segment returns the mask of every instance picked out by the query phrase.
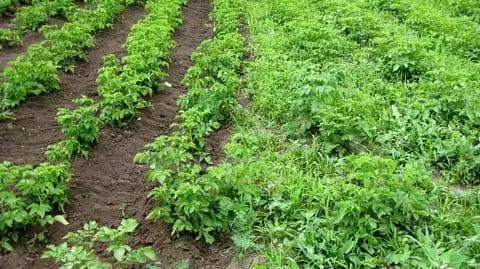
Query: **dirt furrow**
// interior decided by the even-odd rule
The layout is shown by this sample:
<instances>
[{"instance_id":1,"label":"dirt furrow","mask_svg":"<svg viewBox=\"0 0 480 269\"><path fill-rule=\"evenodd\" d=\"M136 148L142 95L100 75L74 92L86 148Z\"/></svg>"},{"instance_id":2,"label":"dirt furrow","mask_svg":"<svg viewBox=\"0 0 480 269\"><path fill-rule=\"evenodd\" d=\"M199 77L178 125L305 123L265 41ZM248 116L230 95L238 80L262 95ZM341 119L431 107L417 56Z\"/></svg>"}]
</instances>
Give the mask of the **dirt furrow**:
<instances>
[{"instance_id":1,"label":"dirt furrow","mask_svg":"<svg viewBox=\"0 0 480 269\"><path fill-rule=\"evenodd\" d=\"M174 121L177 112L176 99L187 91L179 83L189 66L191 66L190 55L204 39L210 38L212 34L212 26L208 17L211 7L208 0L191 0L183 9L185 22L175 31L174 36L177 45L172 52L172 64L165 80L172 85L151 98L152 108L143 111L135 121L125 128L106 128L101 131L99 142L92 150L89 160L80 159L73 161L72 166L75 177L70 184L70 203L65 209L70 226L55 225L50 232L50 242L59 242L66 232L80 229L85 222L94 220L103 225L118 225L123 217L133 217L140 221L140 226L131 241L135 245L151 245L156 248L159 260L159 267L164 268L173 263L184 260L189 260L190 268L226 268L231 260L230 244L227 239L208 247L187 236L171 238L169 226L160 221L155 222L145 220L146 216L155 205L146 198L153 186L142 179L146 168L133 163L133 157L157 136L171 132L170 126ZM54 268L54 264L38 259L42 246L29 250L19 250L1 260L0 264L6 264L10 268Z\"/></svg>"},{"instance_id":2,"label":"dirt furrow","mask_svg":"<svg viewBox=\"0 0 480 269\"><path fill-rule=\"evenodd\" d=\"M0 122L0 160L8 160L20 163L38 164L44 160L44 153L47 146L62 139L61 130L55 119L58 107L72 107L72 100L82 95L97 96L96 78L98 70L102 65L104 55L111 54L124 55L123 45L132 25L142 18L146 12L143 6L132 6L126 10L110 29L97 33L95 40L95 47L87 51L87 61L78 62L74 73L61 73L62 90L38 96L32 97L27 101L14 110L16 121Z\"/></svg>"}]
</instances>

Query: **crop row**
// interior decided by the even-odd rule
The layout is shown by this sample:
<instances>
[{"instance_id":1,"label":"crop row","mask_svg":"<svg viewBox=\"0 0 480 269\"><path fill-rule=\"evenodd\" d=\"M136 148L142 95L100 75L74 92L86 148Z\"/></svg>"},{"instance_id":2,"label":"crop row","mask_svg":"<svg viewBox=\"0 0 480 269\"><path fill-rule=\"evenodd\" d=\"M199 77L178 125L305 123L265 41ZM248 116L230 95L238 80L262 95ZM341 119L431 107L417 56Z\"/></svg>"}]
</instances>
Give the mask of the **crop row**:
<instances>
[{"instance_id":1,"label":"crop row","mask_svg":"<svg viewBox=\"0 0 480 269\"><path fill-rule=\"evenodd\" d=\"M98 81L99 87L99 93L101 97L101 117L105 124L120 124L132 118L136 113L138 109L144 108L149 104L143 99L159 89L159 80L166 76L165 70L169 65L170 50L175 44L171 37L175 28L181 21L181 4L185 1L179 0L169 0L167 1L147 1L147 7L149 14L145 19L133 26L125 44L127 55L120 60L113 55L105 57L104 67L99 71Z\"/></svg>"},{"instance_id":2,"label":"crop row","mask_svg":"<svg viewBox=\"0 0 480 269\"><path fill-rule=\"evenodd\" d=\"M240 8L239 1L233 0L213 0L214 9L211 15L215 24L214 29L215 35L213 39L204 41L197 51L192 54L194 66L189 68L183 80L184 85L189 89L188 93L178 101L181 111L178 116L174 131L171 135L158 137L150 144L146 146L146 151L136 155L135 162L149 164L150 170L145 176L147 180L158 183L157 187L150 192L149 196L158 202L158 206L149 214L147 218L156 219L161 218L169 223L173 224L173 234L185 231L192 232L210 243L214 241L214 232L226 230L226 224L228 220L211 209L219 205L219 201L216 197L207 195L209 189L215 187L202 180L202 165L210 163L206 150L206 138L223 124L232 118L233 112L237 105L237 92L241 83L239 75L244 49L244 40L239 31Z\"/></svg>"},{"instance_id":3,"label":"crop row","mask_svg":"<svg viewBox=\"0 0 480 269\"><path fill-rule=\"evenodd\" d=\"M20 7L16 13L13 21L14 25L14 29L0 29L0 45L8 45L10 46L20 44L22 38L28 31L35 30L47 21L50 17L61 15L65 17L67 13L74 12L76 5L70 0L49 0L45 1L33 1L31 6Z\"/></svg>"},{"instance_id":4,"label":"crop row","mask_svg":"<svg viewBox=\"0 0 480 269\"><path fill-rule=\"evenodd\" d=\"M85 57L85 49L92 47L94 39L92 34L97 31L108 27L112 24L114 19L125 9L125 5L120 0L102 0L97 3L96 9L78 9L71 16L70 22L65 23L61 28L54 26L43 27L42 31L46 38L42 43L31 45L26 53L17 57L14 61L9 62L3 73L0 89L0 107L7 109L17 105L31 95L36 95L50 91L60 89L60 80L58 72L61 67L65 70L73 71L74 67L71 62L76 59L81 59Z\"/></svg>"}]
</instances>

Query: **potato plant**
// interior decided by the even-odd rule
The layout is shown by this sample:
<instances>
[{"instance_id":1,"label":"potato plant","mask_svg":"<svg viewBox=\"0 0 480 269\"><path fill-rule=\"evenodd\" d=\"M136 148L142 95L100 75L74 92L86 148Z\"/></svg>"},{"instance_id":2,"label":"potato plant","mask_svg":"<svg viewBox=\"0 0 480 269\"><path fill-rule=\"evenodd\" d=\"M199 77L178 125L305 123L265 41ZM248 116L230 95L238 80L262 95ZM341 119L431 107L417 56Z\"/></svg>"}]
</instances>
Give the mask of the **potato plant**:
<instances>
[{"instance_id":1,"label":"potato plant","mask_svg":"<svg viewBox=\"0 0 480 269\"><path fill-rule=\"evenodd\" d=\"M62 210L67 201L68 183L71 176L68 164L64 163L54 165L45 163L35 167L28 165L15 165L9 162L4 162L0 164L0 205L2 209L0 216L0 232L1 238L0 245L2 250L12 250L12 243L24 238L25 232L32 228L44 227L55 222L60 222L67 225L66 219L59 215L54 215L54 210ZM40 239L44 239L43 230L36 234L36 238Z\"/></svg>"},{"instance_id":2,"label":"potato plant","mask_svg":"<svg viewBox=\"0 0 480 269\"><path fill-rule=\"evenodd\" d=\"M138 222L134 219L123 219L117 228L111 228L104 226L100 227L96 222L92 221L85 224L82 230L67 233L63 238L66 242L56 245L48 245L47 250L43 253L42 258L47 258L54 259L61 268L119 268L127 268L127 265L140 264L145 264L156 260L156 255L154 249L150 247L143 247L135 249L128 245L128 236L138 227ZM105 261L99 257L96 249L100 243L107 245L106 252L113 257L115 261L111 263ZM151 264L148 268L155 268Z\"/></svg>"},{"instance_id":3,"label":"potato plant","mask_svg":"<svg viewBox=\"0 0 480 269\"><path fill-rule=\"evenodd\" d=\"M52 145L48 146L46 154L49 160L66 160L71 158L75 155L80 155L85 158L87 158L91 147L98 139L101 122L96 113L98 109L98 105L94 102L96 101L84 96L73 101L78 106L73 111L65 108L60 108L57 113L57 119L62 128L62 132L66 138L63 140Z\"/></svg>"}]
</instances>

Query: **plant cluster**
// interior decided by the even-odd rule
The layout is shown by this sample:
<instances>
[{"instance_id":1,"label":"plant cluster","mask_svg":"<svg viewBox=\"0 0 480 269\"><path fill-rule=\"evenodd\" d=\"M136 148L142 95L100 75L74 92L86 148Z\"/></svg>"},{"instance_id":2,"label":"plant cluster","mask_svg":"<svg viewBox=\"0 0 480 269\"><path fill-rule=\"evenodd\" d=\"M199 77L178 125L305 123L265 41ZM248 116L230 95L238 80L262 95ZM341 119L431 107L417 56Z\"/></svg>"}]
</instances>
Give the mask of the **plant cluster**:
<instances>
[{"instance_id":1,"label":"plant cluster","mask_svg":"<svg viewBox=\"0 0 480 269\"><path fill-rule=\"evenodd\" d=\"M160 1L152 0L147 2L146 6L149 12L146 18L133 26L125 44L127 55L120 60L114 55L105 56L104 65L100 70L97 80L99 87L99 93L102 98L101 103L101 119L108 124L120 124L132 118L136 113L138 109L145 108L149 103L143 98L159 88L159 80L166 77L165 68L169 66L170 49L175 45L171 37L176 26L181 23L181 7L185 0L174 0Z\"/></svg>"},{"instance_id":2,"label":"plant cluster","mask_svg":"<svg viewBox=\"0 0 480 269\"><path fill-rule=\"evenodd\" d=\"M45 1L33 0L31 6L24 6L19 8L16 13L13 21L14 27L13 29L0 29L0 45L14 45L20 43L23 35L29 31L38 29L43 24L50 18L54 16L65 16L68 12L72 12L78 7L70 0L49 0Z\"/></svg>"},{"instance_id":3,"label":"plant cluster","mask_svg":"<svg viewBox=\"0 0 480 269\"><path fill-rule=\"evenodd\" d=\"M57 26L46 26L41 29L46 38L43 42L30 46L27 52L19 56L13 61L9 62L3 72L2 83L0 87L0 105L3 109L14 107L24 100L30 95L37 95L46 92L60 89L60 82L58 69L63 68L67 70L73 71L72 59L84 59L86 49L94 46L92 34L99 30L110 27L113 21L125 8L123 1L115 0L99 0L95 9L78 9L71 15L71 19L60 28Z\"/></svg>"},{"instance_id":4,"label":"plant cluster","mask_svg":"<svg viewBox=\"0 0 480 269\"><path fill-rule=\"evenodd\" d=\"M205 151L206 137L221 126L222 122L229 120L237 103L237 91L240 85L239 71L242 57L244 53L244 40L239 32L239 17L240 11L238 1L222 0L213 1L214 9L212 16L215 20L215 37L204 42L192 56L195 65L188 70L183 82L190 91L178 101L182 110L178 116L176 129L171 135L158 137L154 142L147 146L147 151L136 155L135 162L150 164L151 169L146 175L147 180L156 182L160 185L150 192L150 197L158 201L159 206L151 211L148 217L153 219L162 218L173 225L173 233L185 231L197 233L199 238L203 238L208 242L213 242L212 231L223 230L225 219L221 219L208 210L210 201L206 200L203 193L207 191L197 184L199 176L203 171L200 164L209 162L208 157Z\"/></svg>"},{"instance_id":5,"label":"plant cluster","mask_svg":"<svg viewBox=\"0 0 480 269\"><path fill-rule=\"evenodd\" d=\"M63 210L63 206L67 201L68 181L71 176L68 165L64 163L56 165L48 164L42 164L35 168L29 165L15 165L9 162L0 163L0 206L1 210L0 217L0 249L12 250L11 243L17 241L21 235L25 234L28 227L42 227L55 222L59 222L67 224L64 218L60 215L51 215L55 210L59 209ZM37 239L43 239L43 235L41 232L35 235Z\"/></svg>"},{"instance_id":6,"label":"plant cluster","mask_svg":"<svg viewBox=\"0 0 480 269\"><path fill-rule=\"evenodd\" d=\"M48 146L46 154L48 160L66 160L75 155L80 155L87 159L91 147L98 139L101 122L96 113L98 109L98 103L97 105L94 100L84 96L73 101L78 106L73 111L65 108L60 108L57 113L57 119L62 128L62 132L67 138L55 144Z\"/></svg>"},{"instance_id":7,"label":"plant cluster","mask_svg":"<svg viewBox=\"0 0 480 269\"><path fill-rule=\"evenodd\" d=\"M129 265L138 264L145 264L156 260L156 255L154 249L150 247L143 247L135 249L128 245L127 241L129 234L133 232L139 224L135 219L124 219L117 228L99 227L96 222L92 221L84 225L83 229L76 232L69 232L64 237L65 242L58 245L51 245L47 246L47 250L43 253L42 258L51 258L61 265L60 268L77 268L81 269L94 268L102 269L107 268L125 268ZM111 263L103 261L99 258L97 248L100 243L106 245L106 252L114 257L115 261ZM149 268L156 268L150 265Z\"/></svg>"}]
</instances>

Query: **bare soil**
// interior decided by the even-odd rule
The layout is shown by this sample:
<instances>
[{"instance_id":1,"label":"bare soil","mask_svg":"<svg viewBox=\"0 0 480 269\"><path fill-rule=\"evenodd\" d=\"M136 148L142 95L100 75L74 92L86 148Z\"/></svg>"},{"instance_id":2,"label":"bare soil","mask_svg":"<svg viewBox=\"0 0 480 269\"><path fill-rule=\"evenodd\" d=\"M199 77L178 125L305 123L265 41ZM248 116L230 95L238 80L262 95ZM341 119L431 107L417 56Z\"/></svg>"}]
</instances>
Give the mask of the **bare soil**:
<instances>
[{"instance_id":1,"label":"bare soil","mask_svg":"<svg viewBox=\"0 0 480 269\"><path fill-rule=\"evenodd\" d=\"M58 243L66 232L80 229L86 221L95 220L101 225L118 225L123 217L134 217L141 223L131 240L133 245L152 245L157 250L159 268L166 268L177 261L188 260L191 268L226 268L232 260L231 244L228 239L221 239L211 247L194 241L190 236L172 237L169 226L161 221L148 221L144 219L156 204L146 198L153 185L144 181L143 176L147 168L133 163L133 157L158 136L170 133L178 109L176 99L187 91L180 84L181 79L191 64L190 54L203 40L212 37L212 26L208 17L211 7L208 0L190 0L188 5L183 8L185 22L175 31L174 36L177 45L172 52L172 63L165 81L172 85L161 92L154 94L151 99L152 107L141 112L138 118L125 128L104 128L101 132L99 142L93 149L88 160L79 159L72 161L72 170L75 176L70 183L70 203L65 209L69 226L55 225L49 229L49 242ZM88 63L81 63L75 73L62 75L64 91L44 95L33 98L15 110L17 120L9 123L0 123L0 160L6 159L21 163L38 163L44 160L43 154L47 145L60 140L60 129L54 119L56 108L69 104L71 100L81 94L95 96L96 92L95 78L103 55L110 53L120 55L124 52L121 46L132 24L145 14L143 9L135 7L128 10L112 29L98 35L96 47L88 53ZM39 258L45 246L38 245L34 247L19 246L15 251L0 258L0 268L57 268L53 263Z\"/></svg>"}]
</instances>

